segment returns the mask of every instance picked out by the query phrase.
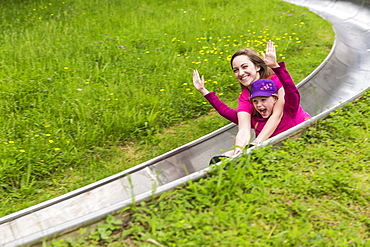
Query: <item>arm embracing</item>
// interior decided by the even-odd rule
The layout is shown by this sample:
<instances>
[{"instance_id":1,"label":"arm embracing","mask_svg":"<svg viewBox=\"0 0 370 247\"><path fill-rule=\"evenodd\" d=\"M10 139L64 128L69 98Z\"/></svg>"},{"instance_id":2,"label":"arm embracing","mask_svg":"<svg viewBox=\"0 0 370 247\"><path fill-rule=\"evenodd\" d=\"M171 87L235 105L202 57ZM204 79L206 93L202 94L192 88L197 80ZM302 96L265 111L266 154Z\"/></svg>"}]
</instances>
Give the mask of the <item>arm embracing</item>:
<instances>
[{"instance_id":1,"label":"arm embracing","mask_svg":"<svg viewBox=\"0 0 370 247\"><path fill-rule=\"evenodd\" d=\"M256 136L255 142L262 142L267 139L273 134L280 122L283 115L284 106L285 102L284 96L285 92L283 87L281 87L278 91L278 101L275 103L272 114L266 123L262 130L257 137Z\"/></svg>"}]
</instances>

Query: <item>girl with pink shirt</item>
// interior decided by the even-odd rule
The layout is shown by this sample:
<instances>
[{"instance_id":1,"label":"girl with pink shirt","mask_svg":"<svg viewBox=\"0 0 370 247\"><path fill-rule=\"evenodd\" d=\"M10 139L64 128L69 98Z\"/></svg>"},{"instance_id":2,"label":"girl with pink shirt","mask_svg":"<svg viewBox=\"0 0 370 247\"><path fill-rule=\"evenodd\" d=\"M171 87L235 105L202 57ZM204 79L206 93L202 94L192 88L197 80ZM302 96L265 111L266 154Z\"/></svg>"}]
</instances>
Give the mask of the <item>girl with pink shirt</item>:
<instances>
[{"instance_id":1,"label":"girl with pink shirt","mask_svg":"<svg viewBox=\"0 0 370 247\"><path fill-rule=\"evenodd\" d=\"M296 88L289 74L285 69L285 64L276 62L276 56L275 47L271 41L267 43L266 54L262 54L263 59L250 49L242 49L238 51L232 56L231 65L236 78L242 86L242 93L239 97L237 111L230 108L217 98L214 92L210 93L204 86L204 77L200 78L196 69L193 73L193 83L196 88L215 108L221 115L238 124L239 128L235 144L236 148L225 153L224 156L233 156L237 154L250 143L251 135L250 131L252 127L256 130L256 139L252 144L257 144L281 132L302 122L311 116L304 112L298 102L297 108L294 114L290 114L291 118L288 121L285 103L285 85L291 89L291 84L283 82L283 88L280 83L282 79L291 81ZM276 90L276 97L270 105L272 108L267 108L260 112L260 120L253 116L255 112L250 100L250 91L254 83L260 79L266 79L270 77L269 83L273 85ZM286 95L291 97L292 90ZM270 68L276 73L272 74ZM256 121L260 124L255 125ZM280 65L283 67L279 70ZM281 123L281 119L285 120ZM269 97L275 97L270 95Z\"/></svg>"}]
</instances>

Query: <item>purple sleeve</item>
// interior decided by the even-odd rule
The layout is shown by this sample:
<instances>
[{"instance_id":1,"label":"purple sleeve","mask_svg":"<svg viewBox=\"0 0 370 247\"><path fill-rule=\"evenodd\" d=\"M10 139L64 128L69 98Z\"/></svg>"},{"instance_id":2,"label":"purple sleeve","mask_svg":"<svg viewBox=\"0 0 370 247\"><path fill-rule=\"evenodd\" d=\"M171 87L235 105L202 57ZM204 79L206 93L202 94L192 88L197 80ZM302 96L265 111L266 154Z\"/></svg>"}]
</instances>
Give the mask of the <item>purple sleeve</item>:
<instances>
[{"instance_id":1,"label":"purple sleeve","mask_svg":"<svg viewBox=\"0 0 370 247\"><path fill-rule=\"evenodd\" d=\"M212 93L209 93L204 96L209 102L216 110L219 114L230 121L235 123L238 124L237 111L231 108L224 103L217 97L215 92L210 92Z\"/></svg>"},{"instance_id":2,"label":"purple sleeve","mask_svg":"<svg viewBox=\"0 0 370 247\"><path fill-rule=\"evenodd\" d=\"M284 108L286 109L294 115L296 115L299 108L300 102L300 95L298 90L294 82L289 73L286 69L285 62L281 62L279 63L280 67L272 69L278 77L284 88L285 92L285 103Z\"/></svg>"}]
</instances>

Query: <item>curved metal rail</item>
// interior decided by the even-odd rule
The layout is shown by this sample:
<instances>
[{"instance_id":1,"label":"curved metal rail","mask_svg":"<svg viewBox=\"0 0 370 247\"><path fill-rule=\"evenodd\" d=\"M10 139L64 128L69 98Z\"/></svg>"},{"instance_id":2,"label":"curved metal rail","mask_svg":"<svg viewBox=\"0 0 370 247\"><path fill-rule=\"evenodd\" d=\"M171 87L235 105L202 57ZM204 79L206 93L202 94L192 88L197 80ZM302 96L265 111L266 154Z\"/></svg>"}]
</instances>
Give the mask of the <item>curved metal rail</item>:
<instances>
[{"instance_id":1,"label":"curved metal rail","mask_svg":"<svg viewBox=\"0 0 370 247\"><path fill-rule=\"evenodd\" d=\"M179 186L190 180L195 180L204 176L210 168L207 167L210 157L232 146L237 129L234 124L229 124L221 129L146 162L117 174L61 196L0 218L0 246L11 246L28 245L94 222L129 205L134 201L138 202ZM330 54L316 70L298 85L302 98L301 105L314 117L307 121L264 142L264 145L276 143L298 132L303 128L324 117L345 103L359 97L370 85L370 0L284 0L291 3L307 7L332 23L336 34L336 41Z\"/></svg>"}]
</instances>

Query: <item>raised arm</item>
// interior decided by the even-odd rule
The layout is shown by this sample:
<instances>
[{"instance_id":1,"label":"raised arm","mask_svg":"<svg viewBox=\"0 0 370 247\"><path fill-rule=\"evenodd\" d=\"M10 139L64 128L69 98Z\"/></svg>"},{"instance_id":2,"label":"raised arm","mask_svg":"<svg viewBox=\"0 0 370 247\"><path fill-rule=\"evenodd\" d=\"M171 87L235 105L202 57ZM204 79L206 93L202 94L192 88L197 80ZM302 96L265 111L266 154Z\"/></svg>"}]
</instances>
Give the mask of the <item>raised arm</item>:
<instances>
[{"instance_id":1,"label":"raised arm","mask_svg":"<svg viewBox=\"0 0 370 247\"><path fill-rule=\"evenodd\" d=\"M272 114L266 123L264 127L254 141L253 144L257 144L267 139L273 134L280 122L283 115L284 106L285 102L284 95L285 97L285 90L283 87L278 90L278 100L275 105L273 109L273 113ZM269 41L266 46L266 53L262 53L262 55L263 59L267 66L268 66L273 69L279 67L279 65L276 60L276 52L275 47L271 41Z\"/></svg>"},{"instance_id":2,"label":"raised arm","mask_svg":"<svg viewBox=\"0 0 370 247\"><path fill-rule=\"evenodd\" d=\"M273 68L274 71L283 85L286 94L285 95L285 109L286 109L294 114L296 114L299 108L300 104L300 95L298 89L295 84L288 71L287 70L284 62L280 62L279 64L280 66L276 68Z\"/></svg>"},{"instance_id":3,"label":"raised arm","mask_svg":"<svg viewBox=\"0 0 370 247\"><path fill-rule=\"evenodd\" d=\"M215 92L210 92L205 88L204 81L204 76L200 77L198 71L194 69L193 74L193 84L196 89L203 95L216 110L220 115L224 117L230 121L235 123L238 124L238 122L237 111L229 107L216 96Z\"/></svg>"}]
</instances>

